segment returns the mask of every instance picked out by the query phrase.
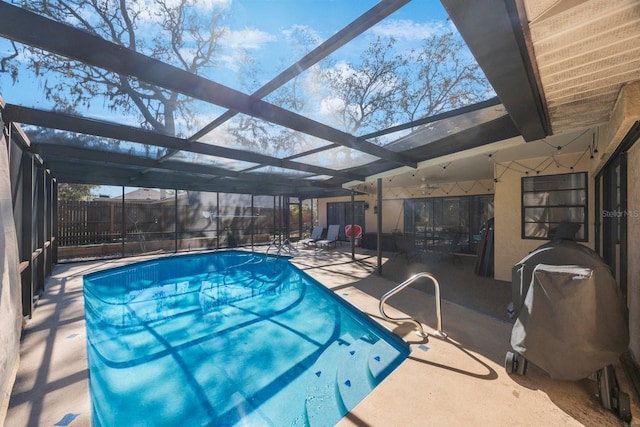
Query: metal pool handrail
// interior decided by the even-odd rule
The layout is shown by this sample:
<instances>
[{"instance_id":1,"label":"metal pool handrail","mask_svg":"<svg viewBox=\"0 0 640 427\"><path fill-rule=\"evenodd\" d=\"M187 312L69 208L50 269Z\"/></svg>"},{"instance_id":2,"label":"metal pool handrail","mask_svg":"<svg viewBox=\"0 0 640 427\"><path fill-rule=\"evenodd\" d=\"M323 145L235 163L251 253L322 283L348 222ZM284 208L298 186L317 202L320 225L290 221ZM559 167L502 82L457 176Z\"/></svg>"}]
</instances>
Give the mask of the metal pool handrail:
<instances>
[{"instance_id":1,"label":"metal pool handrail","mask_svg":"<svg viewBox=\"0 0 640 427\"><path fill-rule=\"evenodd\" d=\"M437 331L435 335L441 338L446 338L447 334L443 332L442 327L441 305L440 288L439 282L437 280L431 273L425 272L421 272L414 275L391 290L384 294L379 303L379 310L382 317L387 320L396 322L401 321L409 321L415 324L417 327L416 335L423 337L427 337L428 333L425 332L421 323L415 319L409 317L397 318L390 318L384 311L384 305L389 298L410 285L416 280L423 277L427 277L433 281L435 289L437 324Z\"/></svg>"},{"instance_id":2,"label":"metal pool handrail","mask_svg":"<svg viewBox=\"0 0 640 427\"><path fill-rule=\"evenodd\" d=\"M265 253L266 254L268 255L271 248L273 247L277 248L276 256L276 260L280 255L283 250L289 251L287 252L291 253L297 250L296 249L293 245L292 245L288 239L288 238L284 240L285 241L281 244L276 243L278 237L274 237L271 241Z\"/></svg>"}]
</instances>

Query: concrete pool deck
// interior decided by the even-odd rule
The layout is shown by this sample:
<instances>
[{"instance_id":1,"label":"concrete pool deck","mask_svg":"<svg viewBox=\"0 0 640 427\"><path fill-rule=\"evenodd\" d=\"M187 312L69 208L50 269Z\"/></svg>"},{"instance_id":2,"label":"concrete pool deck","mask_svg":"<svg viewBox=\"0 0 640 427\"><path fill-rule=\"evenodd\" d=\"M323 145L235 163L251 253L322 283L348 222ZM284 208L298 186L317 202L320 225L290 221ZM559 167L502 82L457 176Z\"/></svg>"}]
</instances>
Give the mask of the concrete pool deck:
<instances>
[{"instance_id":1,"label":"concrete pool deck","mask_svg":"<svg viewBox=\"0 0 640 427\"><path fill-rule=\"evenodd\" d=\"M293 259L295 264L346 300L409 342L412 348L412 354L366 398L339 422L337 426L422 426L426 425L531 426L621 426L625 424L597 402L595 381L585 379L577 382L552 380L543 372L530 364L526 376L508 375L503 367L512 325L509 321L486 313L490 308L473 306L473 301L482 299L473 295L464 307L454 294L447 301L445 287L460 286L461 280L473 292L492 283L476 284L466 265L432 266L443 289L443 329L449 336L444 340L431 335L426 340L417 336L411 323L390 323L382 319L378 310L378 299L414 269L431 268L424 265L409 264L403 260L383 259L383 276L378 275L375 253L359 249L354 262L345 246L336 250L299 250ZM89 426L91 417L88 388L82 276L91 272L140 260L129 259L56 265L48 281L46 292L39 300L33 318L25 325L21 346L21 360L4 426ZM388 300L388 314L417 318L430 333L436 327L435 304L431 283L424 278ZM622 389L631 395L633 420L632 425L639 426L640 409L627 383L623 370L618 367L616 371ZM500 289L496 298L504 298L504 289ZM505 285L495 282L497 288Z\"/></svg>"}]
</instances>

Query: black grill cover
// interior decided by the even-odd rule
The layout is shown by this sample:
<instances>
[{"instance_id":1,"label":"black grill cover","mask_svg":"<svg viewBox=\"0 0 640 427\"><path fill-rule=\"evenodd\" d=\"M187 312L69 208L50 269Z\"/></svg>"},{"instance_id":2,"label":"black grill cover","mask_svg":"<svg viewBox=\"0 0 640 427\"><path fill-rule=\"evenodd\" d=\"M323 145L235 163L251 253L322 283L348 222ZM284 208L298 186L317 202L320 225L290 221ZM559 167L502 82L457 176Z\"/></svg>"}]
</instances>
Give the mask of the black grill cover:
<instances>
[{"instance_id":1,"label":"black grill cover","mask_svg":"<svg viewBox=\"0 0 640 427\"><path fill-rule=\"evenodd\" d=\"M551 242L538 248L513 267L512 280L513 301L517 318L511 333L511 346L528 360L543 369L553 378L572 380L585 378L607 365L615 363L621 354L628 350L629 336L625 302L610 269L598 255L588 248L573 241L560 240Z\"/></svg>"}]
</instances>

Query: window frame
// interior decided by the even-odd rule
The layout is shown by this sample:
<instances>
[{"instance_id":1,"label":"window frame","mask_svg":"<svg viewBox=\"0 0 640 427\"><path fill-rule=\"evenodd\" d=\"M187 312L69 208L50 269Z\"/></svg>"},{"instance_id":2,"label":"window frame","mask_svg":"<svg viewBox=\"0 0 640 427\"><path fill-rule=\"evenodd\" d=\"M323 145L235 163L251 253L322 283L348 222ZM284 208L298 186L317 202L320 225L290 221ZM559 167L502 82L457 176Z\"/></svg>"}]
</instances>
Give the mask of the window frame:
<instances>
[{"instance_id":1,"label":"window frame","mask_svg":"<svg viewBox=\"0 0 640 427\"><path fill-rule=\"evenodd\" d=\"M556 210L582 209L582 222L580 222L583 231L582 236L574 239L579 242L588 242L589 238L589 217L588 213L589 209L588 172L574 172L562 174L527 176L521 177L521 239L526 240L552 240L553 237L551 224L559 224L559 221L544 220L537 222L548 226L545 236L535 236L527 235L527 225L535 224L535 221L531 221L526 214L527 209L542 208ZM584 191L584 199L583 203L548 203L554 199L551 195L570 192L577 192ZM546 205L534 204L527 203L527 195L543 192L550 193ZM582 176L582 186L577 185L566 187L566 176ZM555 189L550 189L549 182L555 177L561 179ZM538 188L542 186L544 189L536 188L536 180L545 180L544 185L538 184ZM533 188L530 190L524 190L528 187ZM539 227L540 230L546 227Z\"/></svg>"}]
</instances>

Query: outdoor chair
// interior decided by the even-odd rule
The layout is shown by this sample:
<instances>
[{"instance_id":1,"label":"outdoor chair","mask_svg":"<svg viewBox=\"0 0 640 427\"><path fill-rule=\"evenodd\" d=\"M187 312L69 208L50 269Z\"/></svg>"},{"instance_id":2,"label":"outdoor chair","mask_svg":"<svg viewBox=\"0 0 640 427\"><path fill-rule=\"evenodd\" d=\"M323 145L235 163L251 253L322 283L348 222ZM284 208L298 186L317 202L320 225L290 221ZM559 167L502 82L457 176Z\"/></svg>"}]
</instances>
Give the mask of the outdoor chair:
<instances>
[{"instance_id":1,"label":"outdoor chair","mask_svg":"<svg viewBox=\"0 0 640 427\"><path fill-rule=\"evenodd\" d=\"M353 225L349 224L345 226L345 236L348 241L354 240L355 246L360 246L363 234L363 231L361 226L357 224Z\"/></svg>"},{"instance_id":2,"label":"outdoor chair","mask_svg":"<svg viewBox=\"0 0 640 427\"><path fill-rule=\"evenodd\" d=\"M327 247L332 244L336 247L339 236L340 230L340 225L329 225L326 237L324 239L316 241L316 247L321 248Z\"/></svg>"},{"instance_id":3,"label":"outdoor chair","mask_svg":"<svg viewBox=\"0 0 640 427\"><path fill-rule=\"evenodd\" d=\"M447 235L442 239L442 243L438 245L434 245L429 252L429 255L432 260L438 262L450 259L454 264L460 260L461 248L460 249L461 237L461 233L456 233L451 235Z\"/></svg>"},{"instance_id":4,"label":"outdoor chair","mask_svg":"<svg viewBox=\"0 0 640 427\"><path fill-rule=\"evenodd\" d=\"M298 243L302 243L303 245L307 247L311 245L315 245L317 241L321 239L324 231L324 227L322 226L313 226L311 234L312 235L308 238L300 240Z\"/></svg>"},{"instance_id":5,"label":"outdoor chair","mask_svg":"<svg viewBox=\"0 0 640 427\"><path fill-rule=\"evenodd\" d=\"M393 259L400 255L405 255L407 262L413 259L419 259L419 254L414 242L412 236L408 236L400 233L394 233L396 249Z\"/></svg>"},{"instance_id":6,"label":"outdoor chair","mask_svg":"<svg viewBox=\"0 0 640 427\"><path fill-rule=\"evenodd\" d=\"M450 244L447 249L447 254L452 260L454 264L458 261L460 261L460 257L461 251L460 245L462 236L461 233L455 233L455 234Z\"/></svg>"}]
</instances>

